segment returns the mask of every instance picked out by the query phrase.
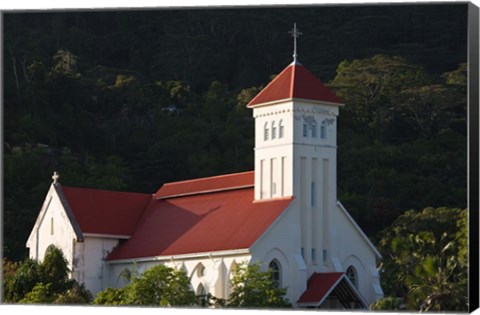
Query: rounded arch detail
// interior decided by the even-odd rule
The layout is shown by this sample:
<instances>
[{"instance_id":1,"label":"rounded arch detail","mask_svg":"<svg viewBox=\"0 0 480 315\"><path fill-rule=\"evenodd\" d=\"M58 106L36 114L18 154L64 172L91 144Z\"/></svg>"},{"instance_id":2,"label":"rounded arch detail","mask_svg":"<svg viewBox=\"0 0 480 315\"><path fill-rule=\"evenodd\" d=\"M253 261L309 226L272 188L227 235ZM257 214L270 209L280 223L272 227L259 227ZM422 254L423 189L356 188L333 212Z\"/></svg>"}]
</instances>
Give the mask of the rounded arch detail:
<instances>
[{"instance_id":1,"label":"rounded arch detail","mask_svg":"<svg viewBox=\"0 0 480 315\"><path fill-rule=\"evenodd\" d=\"M201 278L206 275L206 269L203 263L199 262L192 271L190 275L190 279L195 278Z\"/></svg>"},{"instance_id":2,"label":"rounded arch detail","mask_svg":"<svg viewBox=\"0 0 480 315\"><path fill-rule=\"evenodd\" d=\"M268 252L261 261L265 264L265 268L271 268L272 261L278 263L278 275L277 275L280 288L281 287L288 287L289 282L290 270L290 264L288 259L286 255L278 248L274 248ZM274 275L275 278L275 272Z\"/></svg>"},{"instance_id":3,"label":"rounded arch detail","mask_svg":"<svg viewBox=\"0 0 480 315\"><path fill-rule=\"evenodd\" d=\"M367 271L363 263L358 257L354 255L350 255L342 262L342 266L346 276L358 290L363 291L366 281L367 275ZM351 278L353 276L356 278L353 282Z\"/></svg>"}]
</instances>

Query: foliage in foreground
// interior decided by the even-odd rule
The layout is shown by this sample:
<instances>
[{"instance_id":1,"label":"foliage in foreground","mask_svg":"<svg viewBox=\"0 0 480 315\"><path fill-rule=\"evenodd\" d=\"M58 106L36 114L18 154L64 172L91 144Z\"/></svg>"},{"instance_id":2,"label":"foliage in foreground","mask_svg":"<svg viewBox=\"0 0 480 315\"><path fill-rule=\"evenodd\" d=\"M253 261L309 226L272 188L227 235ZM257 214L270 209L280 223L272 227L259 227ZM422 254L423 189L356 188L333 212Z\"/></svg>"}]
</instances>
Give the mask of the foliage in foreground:
<instances>
[{"instance_id":1,"label":"foliage in foreground","mask_svg":"<svg viewBox=\"0 0 480 315\"><path fill-rule=\"evenodd\" d=\"M162 265L158 265L146 270L143 274L134 275L131 283L120 289L109 288L99 293L93 303L99 305L144 305L168 307L173 306L204 306L227 307L256 308L275 308L292 306L284 298L287 290L277 287L270 270L263 272L259 263L249 265L245 263L238 266L231 281L232 293L227 301L211 295L210 293L205 296L195 296L191 289L190 282L184 271Z\"/></svg>"},{"instance_id":2,"label":"foliage in foreground","mask_svg":"<svg viewBox=\"0 0 480 315\"><path fill-rule=\"evenodd\" d=\"M69 271L66 260L61 250L51 244L47 250L42 263L29 258L21 262L10 262L3 259L4 293L3 298L6 303L37 304L50 303L57 304L87 304L91 302L92 297L89 291L85 288L83 284L78 284L75 280L67 278Z\"/></svg>"},{"instance_id":3,"label":"foliage in foreground","mask_svg":"<svg viewBox=\"0 0 480 315\"><path fill-rule=\"evenodd\" d=\"M277 287L277 284L272 279L272 271L270 270L263 272L259 263L249 264L243 263L238 265L231 282L233 290L227 302L227 307L256 308L286 308L291 306L285 299L286 289Z\"/></svg>"},{"instance_id":4,"label":"foliage in foreground","mask_svg":"<svg viewBox=\"0 0 480 315\"><path fill-rule=\"evenodd\" d=\"M184 271L162 265L157 265L147 270L139 276L134 277L131 283L124 287L119 289L108 288L98 294L93 304L115 305L144 305L170 307L171 306L189 306L194 305L196 300L194 293L190 287L190 281Z\"/></svg>"},{"instance_id":5,"label":"foliage in foreground","mask_svg":"<svg viewBox=\"0 0 480 315\"><path fill-rule=\"evenodd\" d=\"M380 248L383 258L385 272L382 276L382 286L387 296L402 298L409 309L424 311L467 311L468 303L467 289L468 279L467 240L467 209L445 208L433 208L429 207L421 211L409 210L399 217L392 225L381 233ZM385 303L381 304L388 309L392 308Z\"/></svg>"}]
</instances>

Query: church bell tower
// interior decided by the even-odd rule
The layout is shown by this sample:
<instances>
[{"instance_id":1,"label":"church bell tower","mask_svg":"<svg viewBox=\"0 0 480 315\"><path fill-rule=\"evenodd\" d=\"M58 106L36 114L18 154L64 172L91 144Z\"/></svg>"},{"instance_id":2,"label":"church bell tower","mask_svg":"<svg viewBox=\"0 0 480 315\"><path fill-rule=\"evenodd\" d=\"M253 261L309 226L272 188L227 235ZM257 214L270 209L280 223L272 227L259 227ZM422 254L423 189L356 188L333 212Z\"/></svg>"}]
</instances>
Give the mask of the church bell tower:
<instances>
[{"instance_id":1,"label":"church bell tower","mask_svg":"<svg viewBox=\"0 0 480 315\"><path fill-rule=\"evenodd\" d=\"M309 71L299 62L297 56L296 41L300 33L295 25L291 33L294 38L294 48L293 61L255 97L246 106L252 108L255 121L255 202L290 196L294 196L300 204L300 219L302 238L302 250L304 258L307 263L317 260L327 261L330 241L328 225L332 223L330 214L336 206L336 130L339 107L343 106L343 101L330 91Z\"/></svg>"}]
</instances>

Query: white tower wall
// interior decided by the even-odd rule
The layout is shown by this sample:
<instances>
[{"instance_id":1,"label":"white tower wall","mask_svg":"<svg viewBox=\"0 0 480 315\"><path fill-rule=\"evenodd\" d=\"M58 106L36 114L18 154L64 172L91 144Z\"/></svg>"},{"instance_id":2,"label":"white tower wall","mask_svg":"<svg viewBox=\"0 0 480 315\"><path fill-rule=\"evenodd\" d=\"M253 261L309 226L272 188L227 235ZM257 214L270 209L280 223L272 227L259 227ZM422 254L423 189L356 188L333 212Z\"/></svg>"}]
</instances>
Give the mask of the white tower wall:
<instances>
[{"instance_id":1,"label":"white tower wall","mask_svg":"<svg viewBox=\"0 0 480 315\"><path fill-rule=\"evenodd\" d=\"M295 196L298 200L301 237L300 245L303 258L308 268L308 275L315 271L324 271L331 270L331 258L337 256L336 249L336 238L334 226L334 210L336 206L336 124L338 113L338 104L321 103L303 100L288 100L265 105L254 108L255 128L255 200L261 200L287 196Z\"/></svg>"}]
</instances>

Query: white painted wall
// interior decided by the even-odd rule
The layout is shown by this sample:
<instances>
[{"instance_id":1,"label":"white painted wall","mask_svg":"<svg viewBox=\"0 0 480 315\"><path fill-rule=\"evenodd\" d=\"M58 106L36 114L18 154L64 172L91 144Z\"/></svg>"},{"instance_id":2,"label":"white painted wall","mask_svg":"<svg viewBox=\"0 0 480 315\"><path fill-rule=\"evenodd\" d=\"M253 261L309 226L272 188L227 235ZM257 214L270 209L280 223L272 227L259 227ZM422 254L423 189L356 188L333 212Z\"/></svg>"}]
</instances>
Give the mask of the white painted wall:
<instances>
[{"instance_id":1,"label":"white painted wall","mask_svg":"<svg viewBox=\"0 0 480 315\"><path fill-rule=\"evenodd\" d=\"M258 259L268 264L275 257L285 270L283 284L288 290L288 298L294 304L306 288L306 282L313 272L345 271L351 264L358 272L358 290L370 304L383 295L380 288L379 277L376 271L376 255L365 238L345 214L343 210L337 208L337 147L336 130L339 107L333 104L293 100L253 108L253 115L255 119L255 199L259 200L292 195L296 198L286 213L261 238L252 249L253 260ZM279 183L284 189L282 194L272 190L272 183ZM278 126L280 119L284 126L284 137L279 139ZM277 123L276 139L272 139L271 122ZM286 159L283 170L279 161ZM265 128L268 128L268 140L265 139ZM322 133L322 123L325 128Z\"/></svg>"},{"instance_id":2,"label":"white painted wall","mask_svg":"<svg viewBox=\"0 0 480 315\"><path fill-rule=\"evenodd\" d=\"M293 152L291 145L293 141L293 105L291 101L286 103L256 108L253 111L255 123L255 200L268 199L278 197L293 195L292 178ZM276 127L276 136L272 140L272 122ZM283 137L280 137L280 122L283 127ZM268 131L268 139L265 141L265 126Z\"/></svg>"},{"instance_id":3,"label":"white painted wall","mask_svg":"<svg viewBox=\"0 0 480 315\"><path fill-rule=\"evenodd\" d=\"M42 261L46 250L51 244L62 250L64 255L68 262L69 269L72 270L73 264L73 255L75 234L71 224L57 194L53 185L51 185L34 227L27 241L27 246L29 249L29 254L30 258Z\"/></svg>"},{"instance_id":4,"label":"white painted wall","mask_svg":"<svg viewBox=\"0 0 480 315\"><path fill-rule=\"evenodd\" d=\"M109 273L105 271L105 264L103 260L106 256L118 243L118 239L113 238L85 237L82 242L77 242L75 233L71 223L56 191L55 187L51 185L34 227L27 242L30 257L39 261L43 260L46 250L50 245L54 245L62 251L68 263L68 267L71 272L70 277L75 279L80 283L84 283L86 287L94 295L105 288L109 280Z\"/></svg>"},{"instance_id":5,"label":"white painted wall","mask_svg":"<svg viewBox=\"0 0 480 315\"><path fill-rule=\"evenodd\" d=\"M87 289L89 289L93 296L110 286L110 273L105 261L106 256L112 251L114 247L118 245L119 240L114 238L102 237L89 237L84 237L84 242L75 244L75 254L74 258L75 266L73 276L79 283L84 283Z\"/></svg>"},{"instance_id":6,"label":"white painted wall","mask_svg":"<svg viewBox=\"0 0 480 315\"><path fill-rule=\"evenodd\" d=\"M354 266L358 273L358 289L369 304L373 303L378 299L383 297L383 293L380 286L380 279L376 264L376 255L372 248L358 229L350 220L342 209L338 205L334 215L336 235L335 243L337 247L341 249L336 254L344 272L350 266Z\"/></svg>"},{"instance_id":7,"label":"white painted wall","mask_svg":"<svg viewBox=\"0 0 480 315\"><path fill-rule=\"evenodd\" d=\"M287 292L286 298L294 305L302 293L305 291L308 278L306 266L301 254L300 241L301 243L301 235L299 218L298 213L298 200L294 200L292 203L279 218L261 237L252 247L252 261L258 261L264 264L265 271L269 263L275 258L280 264L281 272L281 287L286 288Z\"/></svg>"},{"instance_id":8,"label":"white painted wall","mask_svg":"<svg viewBox=\"0 0 480 315\"><path fill-rule=\"evenodd\" d=\"M120 288L128 284L120 275L126 268L130 269L133 273L141 274L146 270L156 265L161 264L186 271L187 276L191 277L191 288L197 295L200 284L202 284L207 295L209 293L218 298L227 298L231 292L230 280L236 265L245 262L249 262L251 258L251 254L231 254L235 251L228 253L222 253L216 252L201 254L194 254L190 257L186 256L158 257L155 258L121 262L112 261L107 263L107 268L110 274L110 281L107 287ZM206 269L203 275L198 272L200 265Z\"/></svg>"}]
</instances>

